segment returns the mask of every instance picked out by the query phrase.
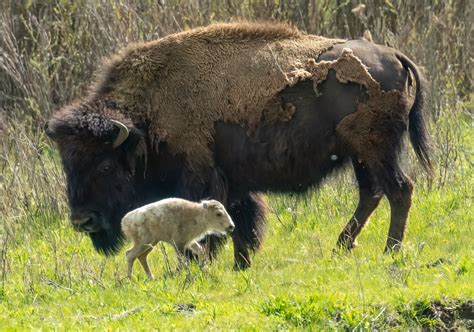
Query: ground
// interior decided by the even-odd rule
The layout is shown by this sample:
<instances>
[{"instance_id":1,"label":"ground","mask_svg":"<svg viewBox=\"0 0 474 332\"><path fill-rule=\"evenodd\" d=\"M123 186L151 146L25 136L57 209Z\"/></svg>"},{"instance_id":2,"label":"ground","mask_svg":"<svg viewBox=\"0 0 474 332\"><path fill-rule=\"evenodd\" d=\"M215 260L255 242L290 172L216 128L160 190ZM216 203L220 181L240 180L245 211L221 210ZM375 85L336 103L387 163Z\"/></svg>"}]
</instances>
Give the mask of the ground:
<instances>
[{"instance_id":1,"label":"ground","mask_svg":"<svg viewBox=\"0 0 474 332\"><path fill-rule=\"evenodd\" d=\"M73 231L66 216L36 216L36 222L21 227L3 246L3 281L0 285L0 326L9 328L110 329L230 329L261 330L290 329L303 327L356 329L371 328L385 329L428 328L473 328L474 266L472 189L473 184L472 167L458 177L456 185L440 187L418 178L403 251L397 255L382 254L388 228L388 203L384 200L359 238L359 246L350 254L332 251L341 229L355 208L357 192L349 172L324 184L321 189L300 197L284 195L269 195L271 210L268 221L269 227L262 251L255 256L252 268L239 272L233 271L232 244L228 243L215 263L202 270L196 264L178 274L175 270L176 259L170 246L157 247L150 255L150 264L157 280L150 283L137 262L132 280L126 279L125 247L117 256L105 259L93 251L89 238Z\"/></svg>"}]
</instances>

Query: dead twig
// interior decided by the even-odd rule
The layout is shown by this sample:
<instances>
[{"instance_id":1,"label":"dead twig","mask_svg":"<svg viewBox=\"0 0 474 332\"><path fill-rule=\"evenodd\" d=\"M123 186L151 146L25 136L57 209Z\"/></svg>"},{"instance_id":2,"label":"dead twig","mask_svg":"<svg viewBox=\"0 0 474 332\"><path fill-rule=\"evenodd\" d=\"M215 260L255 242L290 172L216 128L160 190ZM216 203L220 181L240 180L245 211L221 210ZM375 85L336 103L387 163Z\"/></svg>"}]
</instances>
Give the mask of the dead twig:
<instances>
[{"instance_id":1,"label":"dead twig","mask_svg":"<svg viewBox=\"0 0 474 332\"><path fill-rule=\"evenodd\" d=\"M139 306L130 310L127 310L119 314L113 314L108 316L109 319L113 321L119 320L129 316L138 312L142 311L144 308L143 306Z\"/></svg>"}]
</instances>

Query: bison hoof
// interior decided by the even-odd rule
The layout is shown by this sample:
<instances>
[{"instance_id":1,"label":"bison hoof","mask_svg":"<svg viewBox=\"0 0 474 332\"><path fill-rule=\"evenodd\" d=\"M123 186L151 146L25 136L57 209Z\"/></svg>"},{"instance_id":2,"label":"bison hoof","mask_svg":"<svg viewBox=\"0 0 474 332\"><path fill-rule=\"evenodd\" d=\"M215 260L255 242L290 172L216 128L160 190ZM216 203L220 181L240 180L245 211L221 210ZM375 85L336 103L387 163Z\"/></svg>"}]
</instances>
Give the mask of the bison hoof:
<instances>
[{"instance_id":1,"label":"bison hoof","mask_svg":"<svg viewBox=\"0 0 474 332\"><path fill-rule=\"evenodd\" d=\"M234 264L234 271L238 271L245 270L251 267L251 263L249 260L243 259L238 259L240 260L236 260Z\"/></svg>"},{"instance_id":2,"label":"bison hoof","mask_svg":"<svg viewBox=\"0 0 474 332\"><path fill-rule=\"evenodd\" d=\"M388 254L395 253L399 252L401 249L401 242L397 241L390 241L389 243L388 241L384 250L384 253Z\"/></svg>"},{"instance_id":3,"label":"bison hoof","mask_svg":"<svg viewBox=\"0 0 474 332\"><path fill-rule=\"evenodd\" d=\"M339 240L336 245L338 246L334 249L333 248L333 253L347 253L351 251L358 246L358 244L356 240L351 241L349 240L345 240L343 241Z\"/></svg>"}]
</instances>

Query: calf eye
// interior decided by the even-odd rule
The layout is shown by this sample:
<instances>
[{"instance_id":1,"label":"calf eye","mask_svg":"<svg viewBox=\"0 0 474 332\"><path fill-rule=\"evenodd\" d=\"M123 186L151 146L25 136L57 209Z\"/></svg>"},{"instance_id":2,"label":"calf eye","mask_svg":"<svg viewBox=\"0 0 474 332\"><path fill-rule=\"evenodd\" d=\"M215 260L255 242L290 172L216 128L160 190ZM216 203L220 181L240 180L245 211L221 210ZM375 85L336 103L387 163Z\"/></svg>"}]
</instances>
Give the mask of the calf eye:
<instances>
[{"instance_id":1,"label":"calf eye","mask_svg":"<svg viewBox=\"0 0 474 332\"><path fill-rule=\"evenodd\" d=\"M216 216L219 217L223 216L223 213L222 212L218 212L217 211Z\"/></svg>"}]
</instances>

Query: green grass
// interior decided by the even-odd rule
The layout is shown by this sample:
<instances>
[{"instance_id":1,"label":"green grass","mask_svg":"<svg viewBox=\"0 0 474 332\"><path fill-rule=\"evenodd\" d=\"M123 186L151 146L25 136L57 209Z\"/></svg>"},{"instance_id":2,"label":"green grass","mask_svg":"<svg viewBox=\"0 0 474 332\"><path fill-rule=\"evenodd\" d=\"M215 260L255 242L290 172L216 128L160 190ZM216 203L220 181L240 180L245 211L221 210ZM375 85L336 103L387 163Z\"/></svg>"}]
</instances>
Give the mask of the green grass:
<instances>
[{"instance_id":1,"label":"green grass","mask_svg":"<svg viewBox=\"0 0 474 332\"><path fill-rule=\"evenodd\" d=\"M474 298L473 224L472 201L473 174L469 171L459 178L457 185L430 190L418 185L415 193L403 253L393 256L382 254L388 228L388 205L384 200L359 238L359 246L352 254L334 254L332 250L340 231L354 209L357 198L356 189L341 188L350 180L341 178L329 182L318 191L302 197L269 196L274 211L269 215L269 225L263 249L255 256L253 267L245 272L233 272L232 243L224 247L218 260L204 270L195 265L179 273L168 273L169 266L174 269L177 261L170 247L165 246L165 254L157 247L150 256L150 263L157 279L154 283L148 280L137 262L132 280L124 279L126 266L123 250L118 256L105 259L94 252L88 238L71 230L65 216L43 219L37 216L29 223L17 228L6 242L6 275L0 289L0 326L4 328L115 329L242 329L246 330L312 328L362 329L366 328L393 329L445 327L451 325L468 328L472 321L463 321L459 316L463 305Z\"/></svg>"}]
</instances>

